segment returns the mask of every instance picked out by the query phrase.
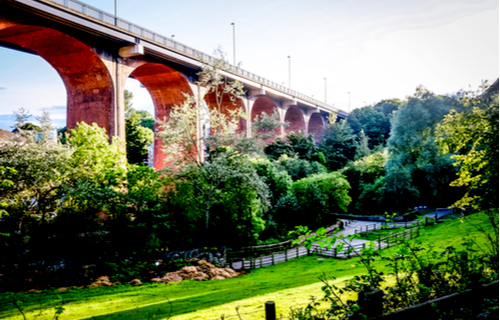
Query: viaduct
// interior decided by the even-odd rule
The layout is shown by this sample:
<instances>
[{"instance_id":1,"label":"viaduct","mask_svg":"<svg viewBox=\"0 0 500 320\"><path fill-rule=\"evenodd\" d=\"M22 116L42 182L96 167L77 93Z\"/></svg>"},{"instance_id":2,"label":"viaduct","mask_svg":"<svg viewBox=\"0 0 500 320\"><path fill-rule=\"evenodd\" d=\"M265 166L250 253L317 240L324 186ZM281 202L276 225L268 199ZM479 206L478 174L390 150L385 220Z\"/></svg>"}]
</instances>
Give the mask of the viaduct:
<instances>
[{"instance_id":1,"label":"viaduct","mask_svg":"<svg viewBox=\"0 0 500 320\"><path fill-rule=\"evenodd\" d=\"M204 94L203 89L196 85L197 75L203 63L210 63L214 58L173 40L75 0L0 0L0 46L35 54L47 61L58 72L67 90L67 128L74 128L78 122L95 123L104 128L110 136L117 136L125 140L124 91L126 80L131 77L137 80L150 92L155 108L155 118L162 119L168 116L170 108L184 101L184 93L194 95L201 94L209 107L215 98ZM307 134L313 132L317 138L322 135L329 113L336 113L339 118L346 118L348 113L233 66L224 71L228 78L244 83L246 95L237 100L237 107L244 109L250 118L240 124L241 130L251 134L251 120L263 112L270 114L277 108L282 121L288 121L290 126L282 129L282 133L301 130ZM155 142L154 166L158 169L163 166L162 154ZM228 98L224 103L225 108L233 107Z\"/></svg>"}]
</instances>

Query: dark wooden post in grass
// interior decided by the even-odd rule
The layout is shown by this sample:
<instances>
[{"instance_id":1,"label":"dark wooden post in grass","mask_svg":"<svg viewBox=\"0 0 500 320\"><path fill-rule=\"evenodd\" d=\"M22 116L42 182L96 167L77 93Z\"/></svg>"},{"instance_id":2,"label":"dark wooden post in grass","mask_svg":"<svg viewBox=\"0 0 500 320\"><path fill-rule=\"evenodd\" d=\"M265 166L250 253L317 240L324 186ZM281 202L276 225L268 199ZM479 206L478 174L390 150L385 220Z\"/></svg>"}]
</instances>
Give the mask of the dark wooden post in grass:
<instances>
[{"instance_id":1,"label":"dark wooden post in grass","mask_svg":"<svg viewBox=\"0 0 500 320\"><path fill-rule=\"evenodd\" d=\"M274 265L275 264L274 253L273 251L272 253L272 265Z\"/></svg>"},{"instance_id":2,"label":"dark wooden post in grass","mask_svg":"<svg viewBox=\"0 0 500 320\"><path fill-rule=\"evenodd\" d=\"M383 309L383 304L382 306L384 293L381 289L373 289L370 291L360 292L358 295L358 303L360 307L360 312L365 315L369 318L378 316L383 314Z\"/></svg>"},{"instance_id":3,"label":"dark wooden post in grass","mask_svg":"<svg viewBox=\"0 0 500 320\"><path fill-rule=\"evenodd\" d=\"M381 236L379 233L378 238L379 250L382 249L381 244Z\"/></svg>"},{"instance_id":4,"label":"dark wooden post in grass","mask_svg":"<svg viewBox=\"0 0 500 320\"><path fill-rule=\"evenodd\" d=\"M266 303L265 301L265 306L266 320L276 320L276 312L275 303L272 301L267 301Z\"/></svg>"}]
</instances>

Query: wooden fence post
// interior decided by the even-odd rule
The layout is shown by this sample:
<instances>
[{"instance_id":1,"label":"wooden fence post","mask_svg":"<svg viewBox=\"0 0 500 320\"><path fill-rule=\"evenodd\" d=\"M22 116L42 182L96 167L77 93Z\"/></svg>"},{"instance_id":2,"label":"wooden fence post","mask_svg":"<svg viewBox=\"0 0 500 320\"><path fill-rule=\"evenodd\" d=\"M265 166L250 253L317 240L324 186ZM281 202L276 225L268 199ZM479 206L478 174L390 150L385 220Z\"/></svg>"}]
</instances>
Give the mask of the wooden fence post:
<instances>
[{"instance_id":1,"label":"wooden fence post","mask_svg":"<svg viewBox=\"0 0 500 320\"><path fill-rule=\"evenodd\" d=\"M267 301L266 303L265 301L265 306L266 320L276 320L276 314L275 303L272 301Z\"/></svg>"},{"instance_id":2,"label":"wooden fence post","mask_svg":"<svg viewBox=\"0 0 500 320\"><path fill-rule=\"evenodd\" d=\"M379 249L380 251L382 249L381 244L381 235L379 233L378 237Z\"/></svg>"},{"instance_id":3,"label":"wooden fence post","mask_svg":"<svg viewBox=\"0 0 500 320\"><path fill-rule=\"evenodd\" d=\"M275 263L274 256L274 251L272 254L272 265L276 264Z\"/></svg>"},{"instance_id":4,"label":"wooden fence post","mask_svg":"<svg viewBox=\"0 0 500 320\"><path fill-rule=\"evenodd\" d=\"M334 247L334 258L338 257L337 256L337 247Z\"/></svg>"},{"instance_id":5,"label":"wooden fence post","mask_svg":"<svg viewBox=\"0 0 500 320\"><path fill-rule=\"evenodd\" d=\"M288 261L287 252L286 248L285 251L285 261Z\"/></svg>"},{"instance_id":6,"label":"wooden fence post","mask_svg":"<svg viewBox=\"0 0 500 320\"><path fill-rule=\"evenodd\" d=\"M263 267L262 256L261 254L260 259L260 267L262 268Z\"/></svg>"}]
</instances>

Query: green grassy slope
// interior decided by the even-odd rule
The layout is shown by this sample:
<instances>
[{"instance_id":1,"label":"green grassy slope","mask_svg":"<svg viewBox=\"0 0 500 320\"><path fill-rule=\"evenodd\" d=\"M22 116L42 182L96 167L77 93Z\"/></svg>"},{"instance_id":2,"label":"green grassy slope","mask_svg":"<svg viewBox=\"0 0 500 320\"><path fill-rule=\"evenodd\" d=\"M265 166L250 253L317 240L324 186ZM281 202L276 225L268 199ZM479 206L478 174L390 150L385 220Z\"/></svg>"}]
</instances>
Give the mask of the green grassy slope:
<instances>
[{"instance_id":1,"label":"green grassy slope","mask_svg":"<svg viewBox=\"0 0 500 320\"><path fill-rule=\"evenodd\" d=\"M220 314L235 314L235 307L240 305L242 313L250 313L263 309L263 301L274 300L279 307L279 312L300 304L306 304L311 295L321 296L320 285L318 278L323 272L342 280L364 272L364 268L356 263L357 259L337 260L315 256L306 256L273 266L254 270L249 274L237 278L215 281L184 281L180 283L162 284L146 284L140 287L134 287L126 285L111 287L80 289L73 289L60 293L55 290L38 293L24 293L19 300L29 320L40 311L41 307L52 307L57 305L60 298L71 301L71 305L66 305L61 319L152 319L155 314L159 319L166 318L168 314L175 315L174 319L218 319ZM439 250L451 245L460 246L464 236L476 237L478 244L484 246L484 240L473 226L455 219L423 230L420 237L412 241L419 241L424 246ZM13 304L9 294L0 294L0 319L24 319ZM467 217L477 225L487 226L480 213ZM36 319L52 319L55 308L49 309ZM384 255L397 250L397 246L382 251ZM384 269L385 262L379 262L380 268ZM244 319L251 319L250 315Z\"/></svg>"}]
</instances>

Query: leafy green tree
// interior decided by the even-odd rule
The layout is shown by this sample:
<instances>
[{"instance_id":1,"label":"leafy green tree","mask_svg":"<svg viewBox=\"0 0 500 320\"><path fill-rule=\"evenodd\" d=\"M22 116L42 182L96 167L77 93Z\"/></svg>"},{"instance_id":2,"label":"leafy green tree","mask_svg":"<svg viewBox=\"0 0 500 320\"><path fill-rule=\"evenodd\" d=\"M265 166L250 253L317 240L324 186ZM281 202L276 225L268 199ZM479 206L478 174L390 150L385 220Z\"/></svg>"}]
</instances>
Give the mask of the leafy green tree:
<instances>
[{"instance_id":1,"label":"leafy green tree","mask_svg":"<svg viewBox=\"0 0 500 320\"><path fill-rule=\"evenodd\" d=\"M274 141L280 135L281 127L286 127L290 124L287 122L281 122L279 116L278 110L274 109L272 114L269 115L265 112L263 112L254 119L252 123L252 134L254 138L258 139L261 143L261 145L270 143Z\"/></svg>"},{"instance_id":2,"label":"leafy green tree","mask_svg":"<svg viewBox=\"0 0 500 320\"><path fill-rule=\"evenodd\" d=\"M387 159L387 154L386 150L380 150L355 161L351 162L345 167L341 171L346 177L351 187L349 194L352 200L349 206L348 211L352 213L364 215L377 214L382 214L389 209L384 207L384 185L385 167Z\"/></svg>"},{"instance_id":3,"label":"leafy green tree","mask_svg":"<svg viewBox=\"0 0 500 320\"><path fill-rule=\"evenodd\" d=\"M146 111L137 111L132 106L133 93L125 89L124 97L125 99L125 123L126 143L127 159L129 163L136 164L142 164L147 160L148 154L148 148L154 140L154 118Z\"/></svg>"},{"instance_id":4,"label":"leafy green tree","mask_svg":"<svg viewBox=\"0 0 500 320\"><path fill-rule=\"evenodd\" d=\"M310 161L302 159L295 157L291 158L285 155L284 155L278 159L277 164L278 169L287 172L294 182L295 181L301 179L313 174L321 173L325 173L328 171L325 166L316 161Z\"/></svg>"},{"instance_id":5,"label":"leafy green tree","mask_svg":"<svg viewBox=\"0 0 500 320\"><path fill-rule=\"evenodd\" d=\"M267 156L270 160L278 160L282 155L286 155L289 157L294 157L296 154L294 148L285 140L280 137L276 139L271 143L265 146L264 151Z\"/></svg>"},{"instance_id":6,"label":"leafy green tree","mask_svg":"<svg viewBox=\"0 0 500 320\"><path fill-rule=\"evenodd\" d=\"M245 156L253 147L251 141L236 133L241 120L246 114L239 108L223 110L224 101L228 99L236 105L236 101L243 92L241 83L228 80L222 72L227 65L222 54L213 63L202 66L202 70L199 74L198 84L206 89L206 94L213 94L215 98L215 105L208 109L201 97L186 96L185 102L172 108L168 120L160 121L160 130L158 134L163 143L168 166L172 176L190 186L197 206L204 216L205 235L207 236L225 224L233 226L226 233L240 231L239 238L248 241L256 241L255 237L263 228L262 213L269 209L268 192L267 187ZM199 119L205 119L210 125L210 137L201 136L198 130ZM240 220L240 228L233 222ZM206 157L203 156L205 147L208 151ZM228 215L230 219L219 218ZM219 231L218 236L223 236Z\"/></svg>"},{"instance_id":7,"label":"leafy green tree","mask_svg":"<svg viewBox=\"0 0 500 320\"><path fill-rule=\"evenodd\" d=\"M414 96L409 98L406 104L401 107L393 116L391 135L388 141L388 148L389 156L386 166L386 194L393 199L392 203L396 204L398 212L403 212L406 208L421 204L423 200L438 206L446 206L451 203L445 203L450 199L441 199L442 195L447 193L446 187L453 178L455 173L449 160L450 156L440 153L435 141L435 127L451 109L459 110L463 106L455 99L444 96L438 96L419 86ZM420 195L426 195L425 199L418 200Z\"/></svg>"},{"instance_id":8,"label":"leafy green tree","mask_svg":"<svg viewBox=\"0 0 500 320\"><path fill-rule=\"evenodd\" d=\"M118 138L114 137L110 140L104 128L100 128L94 122L91 126L81 121L75 129L70 129L67 141L68 146L74 149L72 156L72 165L75 169L74 176L80 179L85 179L97 184L108 184L114 186L121 186L125 173L125 155L120 146L120 142Z\"/></svg>"},{"instance_id":9,"label":"leafy green tree","mask_svg":"<svg viewBox=\"0 0 500 320\"><path fill-rule=\"evenodd\" d=\"M369 142L369 138L365 135L364 130L361 130L359 134L359 138L356 144L356 147L355 160L368 156L370 153Z\"/></svg>"},{"instance_id":10,"label":"leafy green tree","mask_svg":"<svg viewBox=\"0 0 500 320\"><path fill-rule=\"evenodd\" d=\"M136 164L143 164L147 160L148 154L148 148L154 140L154 134L152 130L141 125L141 118L140 114L136 112L130 116L130 118L126 119L125 127L126 129L126 139L127 159L129 163Z\"/></svg>"},{"instance_id":11,"label":"leafy green tree","mask_svg":"<svg viewBox=\"0 0 500 320\"><path fill-rule=\"evenodd\" d=\"M452 158L456 161L455 165L459 167L458 178L451 183L452 186L467 188L467 193L456 203L462 206L472 205L478 208L486 209L498 207L499 181L498 173L499 163L498 145L499 137L499 106L498 93L476 97L467 97L462 100L465 107L464 111L460 112L452 110L438 126L437 139L443 152L453 152Z\"/></svg>"},{"instance_id":12,"label":"leafy green tree","mask_svg":"<svg viewBox=\"0 0 500 320\"><path fill-rule=\"evenodd\" d=\"M391 127L390 121L393 115L404 103L396 98L391 100L383 100L373 106L368 106L358 109L353 110L349 115L347 121L353 130L355 135L359 135L363 131L366 136L369 139L368 144L369 148L372 149L379 145L385 146L390 133Z\"/></svg>"},{"instance_id":13,"label":"leafy green tree","mask_svg":"<svg viewBox=\"0 0 500 320\"><path fill-rule=\"evenodd\" d=\"M356 148L356 140L353 131L346 121L342 120L335 123L335 119L331 119L325 130L325 134L319 146L319 150L324 154L326 162L325 165L328 169L334 171L344 167L347 163L355 158Z\"/></svg>"},{"instance_id":14,"label":"leafy green tree","mask_svg":"<svg viewBox=\"0 0 500 320\"><path fill-rule=\"evenodd\" d=\"M302 213L301 218L301 223L313 227L317 227L324 226L335 221L335 213L345 213L351 200L348 194L349 184L345 178L337 172L312 175L294 182L292 186L292 190L298 202Z\"/></svg>"}]
</instances>

